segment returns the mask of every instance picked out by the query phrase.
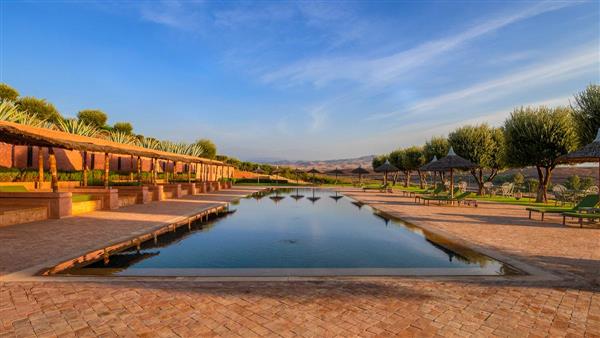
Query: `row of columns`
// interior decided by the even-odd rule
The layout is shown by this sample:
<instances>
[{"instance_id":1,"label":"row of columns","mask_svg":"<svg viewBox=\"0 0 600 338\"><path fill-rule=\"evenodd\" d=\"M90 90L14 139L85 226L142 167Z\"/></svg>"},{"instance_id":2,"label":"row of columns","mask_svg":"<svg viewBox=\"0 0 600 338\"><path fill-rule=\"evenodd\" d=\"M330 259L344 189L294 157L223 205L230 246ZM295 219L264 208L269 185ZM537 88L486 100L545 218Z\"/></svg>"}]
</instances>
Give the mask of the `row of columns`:
<instances>
[{"instance_id":1,"label":"row of columns","mask_svg":"<svg viewBox=\"0 0 600 338\"><path fill-rule=\"evenodd\" d=\"M213 170L215 179L220 178L227 178L231 179L231 169L225 176L225 170L226 166L220 165L207 165L202 163L187 163L187 169L188 183L191 183L192 177L192 164L194 164L197 174L200 166L200 181L207 181L211 175ZM51 188L53 192L58 192L58 177L56 156L53 147L49 147L49 164L51 176ZM38 188L41 188L44 181L44 160L42 147L38 147ZM104 169L102 177L104 188L109 188L110 162L109 153L104 153ZM83 186L87 186L88 178L88 170L87 151L84 151L82 166L82 172ZM138 184L142 184L142 161L139 155L136 160L136 176ZM158 158L152 158L151 183L156 185L157 179L157 170ZM174 179L177 162L173 160L173 168L172 173ZM167 184L169 180L169 172L165 169L165 180Z\"/></svg>"}]
</instances>

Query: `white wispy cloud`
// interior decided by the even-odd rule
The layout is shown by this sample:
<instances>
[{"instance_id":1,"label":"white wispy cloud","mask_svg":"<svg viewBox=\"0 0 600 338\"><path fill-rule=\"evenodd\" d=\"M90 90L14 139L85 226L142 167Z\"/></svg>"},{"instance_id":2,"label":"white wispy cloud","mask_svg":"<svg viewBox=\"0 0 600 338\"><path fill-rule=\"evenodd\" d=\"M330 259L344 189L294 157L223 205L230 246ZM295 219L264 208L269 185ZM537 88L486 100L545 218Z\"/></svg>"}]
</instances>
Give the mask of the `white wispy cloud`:
<instances>
[{"instance_id":1,"label":"white wispy cloud","mask_svg":"<svg viewBox=\"0 0 600 338\"><path fill-rule=\"evenodd\" d=\"M285 84L293 84L308 83L316 86L320 86L338 80L348 80L369 86L374 85L380 86L388 84L397 79L407 72L427 64L444 54L461 46L475 39L496 31L511 24L537 16L541 14L576 4L578 2L542 2L509 15L492 19L480 24L475 25L457 34L436 40L428 41L410 49L386 56L371 58L340 56L308 59L263 74L262 80L267 83L281 82Z\"/></svg>"},{"instance_id":2,"label":"white wispy cloud","mask_svg":"<svg viewBox=\"0 0 600 338\"><path fill-rule=\"evenodd\" d=\"M196 7L202 4L201 2L193 1L164 0L156 2L142 3L140 7L140 13L142 20L165 26L171 28L187 31L194 31L201 29L203 21L201 17L201 13Z\"/></svg>"},{"instance_id":3,"label":"white wispy cloud","mask_svg":"<svg viewBox=\"0 0 600 338\"><path fill-rule=\"evenodd\" d=\"M434 97L429 97L418 102L406 109L380 114L370 114L367 120L387 119L394 116L401 116L406 119L416 115L434 111L438 112L443 106L446 111L451 109L452 105L463 107L490 101L512 93L518 93L524 90L544 83L561 81L567 78L579 76L581 72L589 72L600 65L600 56L596 44L582 47L575 52L557 57L524 69L519 70L495 79L475 84L466 88Z\"/></svg>"}]
</instances>

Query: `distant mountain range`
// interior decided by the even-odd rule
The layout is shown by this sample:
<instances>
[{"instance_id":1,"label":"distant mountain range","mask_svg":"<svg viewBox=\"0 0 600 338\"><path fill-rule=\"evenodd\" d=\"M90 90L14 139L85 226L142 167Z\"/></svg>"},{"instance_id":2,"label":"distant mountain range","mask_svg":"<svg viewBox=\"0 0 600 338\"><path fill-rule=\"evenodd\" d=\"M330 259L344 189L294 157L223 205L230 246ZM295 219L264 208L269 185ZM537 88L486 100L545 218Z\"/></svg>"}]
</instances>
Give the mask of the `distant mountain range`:
<instances>
[{"instance_id":1,"label":"distant mountain range","mask_svg":"<svg viewBox=\"0 0 600 338\"><path fill-rule=\"evenodd\" d=\"M332 170L336 168L341 169L353 169L361 165L370 170L372 160L375 155L369 155L356 158L313 161L291 161L287 160L267 161L262 162L274 165L286 166L303 169L309 169L314 167L318 170L323 171Z\"/></svg>"}]
</instances>

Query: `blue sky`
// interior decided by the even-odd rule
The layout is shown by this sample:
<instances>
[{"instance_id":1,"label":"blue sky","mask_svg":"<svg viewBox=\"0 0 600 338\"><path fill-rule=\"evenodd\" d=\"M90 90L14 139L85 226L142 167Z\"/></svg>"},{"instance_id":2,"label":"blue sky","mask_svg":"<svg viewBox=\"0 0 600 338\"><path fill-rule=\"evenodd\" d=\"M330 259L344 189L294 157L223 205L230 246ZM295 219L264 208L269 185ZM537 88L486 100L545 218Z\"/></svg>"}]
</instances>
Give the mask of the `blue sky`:
<instances>
[{"instance_id":1,"label":"blue sky","mask_svg":"<svg viewBox=\"0 0 600 338\"><path fill-rule=\"evenodd\" d=\"M515 106L534 104L567 104L572 94L600 80L600 1L405 1L299 2L121 1L105 2L83 1L0 1L1 19L0 81L16 87L22 94L43 97L54 103L65 116L74 116L80 108L100 108L108 113L111 121L131 121L138 133L179 141L190 141L205 137L215 140L221 153L248 159L334 159L388 152L398 147L421 144L433 135L443 135L462 124L486 122L499 126Z\"/></svg>"}]
</instances>

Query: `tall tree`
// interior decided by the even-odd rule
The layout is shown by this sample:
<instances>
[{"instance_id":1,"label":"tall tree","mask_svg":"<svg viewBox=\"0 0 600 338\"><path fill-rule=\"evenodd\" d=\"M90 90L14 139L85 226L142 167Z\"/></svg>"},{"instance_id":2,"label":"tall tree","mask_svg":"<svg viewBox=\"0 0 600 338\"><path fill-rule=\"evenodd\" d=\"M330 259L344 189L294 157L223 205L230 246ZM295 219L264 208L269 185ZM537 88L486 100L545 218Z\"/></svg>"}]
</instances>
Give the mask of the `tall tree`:
<instances>
[{"instance_id":1,"label":"tall tree","mask_svg":"<svg viewBox=\"0 0 600 338\"><path fill-rule=\"evenodd\" d=\"M0 83L0 101L16 101L19 96L19 94L17 90L8 85L4 83Z\"/></svg>"},{"instance_id":2,"label":"tall tree","mask_svg":"<svg viewBox=\"0 0 600 338\"><path fill-rule=\"evenodd\" d=\"M98 128L102 128L106 125L108 118L106 114L103 111L94 109L86 109L78 112L77 116L79 120L89 125L92 125Z\"/></svg>"},{"instance_id":3,"label":"tall tree","mask_svg":"<svg viewBox=\"0 0 600 338\"><path fill-rule=\"evenodd\" d=\"M423 150L426 162L430 162L435 156L439 159L447 155L450 145L446 137L434 137L427 141L424 146Z\"/></svg>"},{"instance_id":4,"label":"tall tree","mask_svg":"<svg viewBox=\"0 0 600 338\"><path fill-rule=\"evenodd\" d=\"M591 84L583 91L574 96L574 102L571 106L574 111L574 116L578 131L579 141L581 146L591 143L593 141L600 126L600 85Z\"/></svg>"},{"instance_id":5,"label":"tall tree","mask_svg":"<svg viewBox=\"0 0 600 338\"><path fill-rule=\"evenodd\" d=\"M493 128L484 123L480 125L460 127L449 134L448 140L457 154L477 164L480 168L475 168L470 171L478 185L478 194L482 194L484 183L492 181L500 170L505 167L505 163L503 154L504 150L504 136L500 128ZM488 176L484 178L484 168L490 171Z\"/></svg>"},{"instance_id":6,"label":"tall tree","mask_svg":"<svg viewBox=\"0 0 600 338\"><path fill-rule=\"evenodd\" d=\"M504 133L506 141L506 157L508 165L516 167L535 166L537 170L539 183L536 202L547 202L547 188L551 178L552 172L558 163L558 158L563 155L576 149L577 145L577 136L573 124L572 109L565 107L549 108L541 106L539 107L522 107L514 110L504 124Z\"/></svg>"},{"instance_id":7,"label":"tall tree","mask_svg":"<svg viewBox=\"0 0 600 338\"><path fill-rule=\"evenodd\" d=\"M202 157L213 159L216 157L217 150L216 146L211 140L205 139L198 139L195 144L199 146L203 149L202 153Z\"/></svg>"},{"instance_id":8,"label":"tall tree","mask_svg":"<svg viewBox=\"0 0 600 338\"><path fill-rule=\"evenodd\" d=\"M405 175L405 187L410 186L410 180L412 172L415 171L417 172L419 179L420 188L423 189L424 187L424 179L420 167L426 163L423 147L412 146L403 150L403 160Z\"/></svg>"},{"instance_id":9,"label":"tall tree","mask_svg":"<svg viewBox=\"0 0 600 338\"><path fill-rule=\"evenodd\" d=\"M444 137L439 136L437 137L432 137L428 142L427 140L423 148L425 159L427 163L433 160L434 156L439 159L447 155L450 147L448 140ZM440 171L439 175L442 182L445 182L445 173Z\"/></svg>"},{"instance_id":10,"label":"tall tree","mask_svg":"<svg viewBox=\"0 0 600 338\"><path fill-rule=\"evenodd\" d=\"M391 164L398 168L400 171L405 172L404 155L404 149L398 149L394 151L393 151L385 157L389 160L390 164ZM398 179L399 172L394 172L392 177L393 183L395 186ZM378 165L378 166L384 163L385 163L385 159ZM376 168L375 165L374 168Z\"/></svg>"},{"instance_id":11,"label":"tall tree","mask_svg":"<svg viewBox=\"0 0 600 338\"><path fill-rule=\"evenodd\" d=\"M127 122L118 122L113 125L113 130L121 132L127 134L132 134L133 130L133 127L131 123Z\"/></svg>"},{"instance_id":12,"label":"tall tree","mask_svg":"<svg viewBox=\"0 0 600 338\"><path fill-rule=\"evenodd\" d=\"M50 122L57 123L63 118L53 104L48 102L44 99L40 99L33 97L23 97L16 100L16 105L19 110L29 113L42 120L46 120Z\"/></svg>"}]
</instances>

